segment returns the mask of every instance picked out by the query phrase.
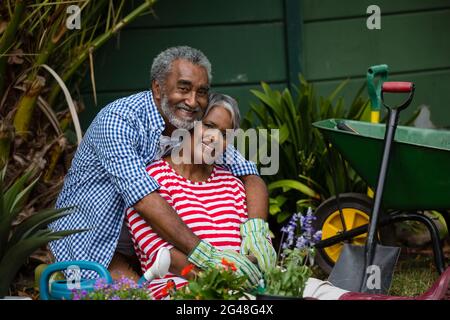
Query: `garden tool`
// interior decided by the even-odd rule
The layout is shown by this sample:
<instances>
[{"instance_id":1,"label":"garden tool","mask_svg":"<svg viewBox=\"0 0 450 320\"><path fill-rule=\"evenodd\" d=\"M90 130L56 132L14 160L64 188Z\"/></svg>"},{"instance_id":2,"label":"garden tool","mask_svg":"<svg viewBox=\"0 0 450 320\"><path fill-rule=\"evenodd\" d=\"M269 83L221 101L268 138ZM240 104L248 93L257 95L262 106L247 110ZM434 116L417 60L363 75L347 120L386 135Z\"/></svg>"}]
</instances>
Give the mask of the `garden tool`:
<instances>
[{"instance_id":1,"label":"garden tool","mask_svg":"<svg viewBox=\"0 0 450 320\"><path fill-rule=\"evenodd\" d=\"M387 80L388 70L388 65L384 64L380 65L375 65L370 67L367 72L367 87L369 96L371 103L371 112L370 123L380 123L380 109L381 89L382 83ZM368 188L367 195L373 199L374 193L372 189ZM376 84L374 80L378 75L380 78Z\"/></svg>"},{"instance_id":2,"label":"garden tool","mask_svg":"<svg viewBox=\"0 0 450 320\"><path fill-rule=\"evenodd\" d=\"M345 290L378 294L385 294L389 289L392 279L393 272L400 252L400 248L380 245L376 241L377 232L382 205L383 193L388 172L389 166L389 161L399 117L399 113L409 105L412 100L414 93L414 84L409 82L383 82L381 89L381 100L388 111L388 117L384 139L384 147L375 194L374 203L369 223L367 240L365 246L358 246L345 243L342 252L333 269L328 279L332 284ZM398 106L389 106L384 101L384 93L409 93L408 97L403 103Z\"/></svg>"},{"instance_id":3,"label":"garden tool","mask_svg":"<svg viewBox=\"0 0 450 320\"><path fill-rule=\"evenodd\" d=\"M142 285L143 283L151 281L156 278L162 278L168 273L171 262L170 250L164 247L159 249L157 253L155 261L152 266L152 267L147 270L137 283Z\"/></svg>"},{"instance_id":4,"label":"garden tool","mask_svg":"<svg viewBox=\"0 0 450 320\"><path fill-rule=\"evenodd\" d=\"M379 65L375 65L370 67L367 72L367 83L368 93L371 103L371 123L379 123L380 115L380 110L381 88L383 82L387 80L388 70L388 65L384 64ZM380 78L376 85L374 81L377 76L380 76Z\"/></svg>"}]
</instances>

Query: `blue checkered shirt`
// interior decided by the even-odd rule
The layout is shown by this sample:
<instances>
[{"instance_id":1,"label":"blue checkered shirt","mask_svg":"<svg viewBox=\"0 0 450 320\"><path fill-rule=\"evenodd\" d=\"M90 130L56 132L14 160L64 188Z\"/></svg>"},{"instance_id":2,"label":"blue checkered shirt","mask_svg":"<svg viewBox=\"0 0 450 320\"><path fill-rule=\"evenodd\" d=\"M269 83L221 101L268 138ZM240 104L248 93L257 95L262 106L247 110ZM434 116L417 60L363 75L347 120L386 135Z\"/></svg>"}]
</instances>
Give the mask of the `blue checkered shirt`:
<instances>
[{"instance_id":1,"label":"blue checkered shirt","mask_svg":"<svg viewBox=\"0 0 450 320\"><path fill-rule=\"evenodd\" d=\"M154 102L151 91L144 91L112 102L101 110L90 125L75 155L70 169L65 178L64 185L56 203L56 208L73 207L72 213L50 224L49 228L54 231L80 229L89 229L89 231L69 236L59 240L50 242L49 246L57 261L76 260L95 261L107 267L111 261L117 244L124 219L125 209L132 206L142 198L159 188L158 184L145 170L147 164L153 161L158 150L160 137L166 125ZM246 160L232 146L225 151L225 166L236 176L258 174L255 164ZM228 159L235 160L229 164Z\"/></svg>"}]
</instances>

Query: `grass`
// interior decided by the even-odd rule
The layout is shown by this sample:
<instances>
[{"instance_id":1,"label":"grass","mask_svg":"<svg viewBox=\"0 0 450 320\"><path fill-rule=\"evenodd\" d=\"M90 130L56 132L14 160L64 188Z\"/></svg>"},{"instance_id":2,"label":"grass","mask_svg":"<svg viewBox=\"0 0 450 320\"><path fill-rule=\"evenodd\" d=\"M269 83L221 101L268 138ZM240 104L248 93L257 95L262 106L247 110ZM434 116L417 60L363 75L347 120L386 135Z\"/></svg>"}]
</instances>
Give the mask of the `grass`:
<instances>
[{"instance_id":1,"label":"grass","mask_svg":"<svg viewBox=\"0 0 450 320\"><path fill-rule=\"evenodd\" d=\"M428 255L408 253L404 255L403 254L396 267L390 291L390 295L403 296L415 296L423 293L432 285L439 275L438 274L433 262L433 257Z\"/></svg>"},{"instance_id":2,"label":"grass","mask_svg":"<svg viewBox=\"0 0 450 320\"><path fill-rule=\"evenodd\" d=\"M395 269L389 294L397 296L415 296L424 293L435 281L439 276L439 275L434 264L433 255L431 248L427 247L420 249L413 249L403 247L401 253L400 257ZM316 266L313 269L313 277L324 280L328 277L321 269ZM444 247L444 252L447 258L446 265L448 266L450 262L450 241L447 241L447 243Z\"/></svg>"}]
</instances>

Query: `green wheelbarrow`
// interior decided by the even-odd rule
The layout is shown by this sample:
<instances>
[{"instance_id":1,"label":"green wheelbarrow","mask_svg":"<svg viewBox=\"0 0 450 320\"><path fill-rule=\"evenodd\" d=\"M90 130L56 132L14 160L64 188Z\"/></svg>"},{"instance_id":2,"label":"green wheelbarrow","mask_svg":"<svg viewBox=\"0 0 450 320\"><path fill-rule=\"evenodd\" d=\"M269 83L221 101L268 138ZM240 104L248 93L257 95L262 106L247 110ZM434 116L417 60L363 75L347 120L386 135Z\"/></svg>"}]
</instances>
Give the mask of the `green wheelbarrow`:
<instances>
[{"instance_id":1,"label":"green wheelbarrow","mask_svg":"<svg viewBox=\"0 0 450 320\"><path fill-rule=\"evenodd\" d=\"M385 208L403 210L450 209L450 131L416 128L412 127L398 126L392 151L389 170L384 191L383 204ZM313 123L356 171L368 184L371 188L375 188L383 149L385 129L385 124L376 124L360 121L329 119ZM339 124L344 124L355 131L347 131L338 128Z\"/></svg>"},{"instance_id":2,"label":"green wheelbarrow","mask_svg":"<svg viewBox=\"0 0 450 320\"><path fill-rule=\"evenodd\" d=\"M427 210L441 210L447 225L450 226L450 219L448 211L450 207L450 131L415 128L395 125L394 134L387 159L385 159L387 139L386 125L366 122L340 119L327 119L313 124L323 136L367 183L373 191L380 185L381 167L385 164L384 180L380 190L379 208L375 210L374 200L365 194L347 193L328 199L317 208L315 227L322 230L322 240L317 244L319 265L329 273L338 259L344 243L361 244L366 243L370 217L374 211L381 211L374 225L376 237L382 238L382 227L391 225L396 222L410 220L422 222L430 232L436 268L440 274L445 270L445 259L438 230L432 219L420 212ZM387 88L396 83L385 83Z\"/></svg>"}]
</instances>

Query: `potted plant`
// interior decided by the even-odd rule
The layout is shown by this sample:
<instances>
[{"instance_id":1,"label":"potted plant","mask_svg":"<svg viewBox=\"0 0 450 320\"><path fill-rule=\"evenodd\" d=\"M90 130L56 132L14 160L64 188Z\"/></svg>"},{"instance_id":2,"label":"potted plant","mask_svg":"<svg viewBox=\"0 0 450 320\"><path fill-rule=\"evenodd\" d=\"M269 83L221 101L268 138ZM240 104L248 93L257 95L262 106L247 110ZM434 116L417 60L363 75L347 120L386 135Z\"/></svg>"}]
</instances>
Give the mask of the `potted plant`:
<instances>
[{"instance_id":1,"label":"potted plant","mask_svg":"<svg viewBox=\"0 0 450 320\"><path fill-rule=\"evenodd\" d=\"M281 229L282 233L282 238L279 255L279 263L274 267L265 272L263 281L258 289L257 300L302 299L305 286L308 279L312 273L311 267L314 262L315 249L313 245L321 239L321 231L316 232L312 226L313 221L315 218L310 207L305 216L300 213L293 214L288 224Z\"/></svg>"},{"instance_id":2,"label":"potted plant","mask_svg":"<svg viewBox=\"0 0 450 320\"><path fill-rule=\"evenodd\" d=\"M175 287L169 283L165 289L170 293L172 299L179 300L237 300L243 298L249 299L248 293L246 292L247 288L246 283L248 279L247 276L239 274L235 265L225 259L222 259L222 264L214 267L204 270L195 273L193 264L187 267L182 271L182 275L192 272L194 275L194 279L189 281L189 284L175 291Z\"/></svg>"},{"instance_id":3,"label":"potted plant","mask_svg":"<svg viewBox=\"0 0 450 320\"><path fill-rule=\"evenodd\" d=\"M162 290L163 296L168 295L170 299L175 300L236 300L246 296L246 286L247 276L236 273L237 269L234 264L223 259L221 265L202 271L196 271L194 265L190 265L183 269L181 275L184 276L191 274L194 278L190 280L188 284L177 290L173 281L168 281L166 285ZM147 282L139 284L125 277L123 277L109 285L104 279L98 279L94 286L94 290L89 292L85 290L73 290L72 300L152 300L153 298L150 292L146 287Z\"/></svg>"}]
</instances>

